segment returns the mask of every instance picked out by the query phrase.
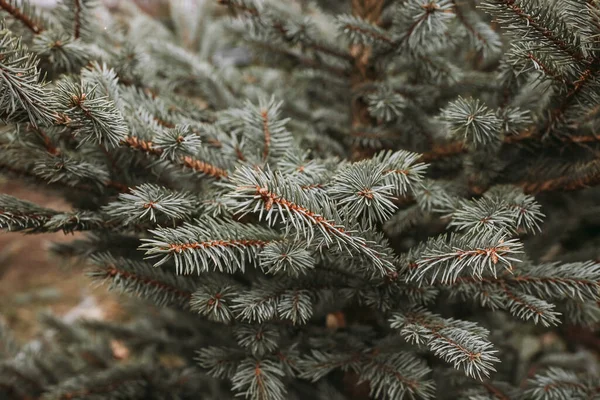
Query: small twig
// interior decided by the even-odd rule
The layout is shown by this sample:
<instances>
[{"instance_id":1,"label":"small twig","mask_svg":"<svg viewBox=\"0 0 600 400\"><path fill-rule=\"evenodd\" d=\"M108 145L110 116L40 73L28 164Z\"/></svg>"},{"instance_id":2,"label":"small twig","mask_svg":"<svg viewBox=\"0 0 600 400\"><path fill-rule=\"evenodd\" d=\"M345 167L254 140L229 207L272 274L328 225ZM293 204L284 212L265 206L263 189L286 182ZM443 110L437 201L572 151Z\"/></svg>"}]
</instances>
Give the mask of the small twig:
<instances>
[{"instance_id":1,"label":"small twig","mask_svg":"<svg viewBox=\"0 0 600 400\"><path fill-rule=\"evenodd\" d=\"M11 15L16 19L20 21L35 34L38 34L44 30L41 26L36 23L33 19L23 13L21 9L12 5L6 0L0 0L0 7Z\"/></svg>"}]
</instances>

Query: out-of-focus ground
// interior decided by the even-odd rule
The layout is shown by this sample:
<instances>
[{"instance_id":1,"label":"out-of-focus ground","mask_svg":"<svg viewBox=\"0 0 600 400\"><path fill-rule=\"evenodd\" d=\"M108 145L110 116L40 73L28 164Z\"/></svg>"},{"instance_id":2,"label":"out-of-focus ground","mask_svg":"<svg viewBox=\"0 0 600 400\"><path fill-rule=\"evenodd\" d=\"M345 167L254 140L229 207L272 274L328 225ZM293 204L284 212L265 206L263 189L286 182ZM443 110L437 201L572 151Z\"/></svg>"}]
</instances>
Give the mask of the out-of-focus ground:
<instances>
[{"instance_id":1,"label":"out-of-focus ground","mask_svg":"<svg viewBox=\"0 0 600 400\"><path fill-rule=\"evenodd\" d=\"M61 233L49 234L25 234L18 232L0 232L0 315L8 324L18 341L24 342L34 337L38 332L39 325L37 319L39 313L48 311L71 320L80 316L91 318L119 318L120 314L117 296L108 293L105 287L92 284L91 280L85 276L85 267L80 265L70 265L64 260L49 255L47 248L49 243L73 240L75 236ZM38 189L24 186L17 182L0 178L0 192L33 202L39 205L57 210L69 210L69 205L57 197L45 192L43 188Z\"/></svg>"}]
</instances>

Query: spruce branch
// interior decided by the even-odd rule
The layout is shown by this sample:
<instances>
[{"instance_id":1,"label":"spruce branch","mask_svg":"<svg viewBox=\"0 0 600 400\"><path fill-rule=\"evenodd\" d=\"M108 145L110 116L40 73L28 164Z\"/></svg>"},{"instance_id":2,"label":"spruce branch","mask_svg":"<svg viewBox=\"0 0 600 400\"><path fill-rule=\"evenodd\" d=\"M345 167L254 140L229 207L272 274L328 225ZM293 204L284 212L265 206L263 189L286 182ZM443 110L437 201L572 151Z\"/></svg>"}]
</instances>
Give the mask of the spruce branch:
<instances>
[{"instance_id":1,"label":"spruce branch","mask_svg":"<svg viewBox=\"0 0 600 400\"><path fill-rule=\"evenodd\" d=\"M174 260L177 273L189 274L195 272L199 273L214 270L231 273L244 270L255 263L261 250L268 244L276 240L280 240L280 235L274 231L260 226L204 217L191 223L186 222L180 228L159 228L148 231L155 237L151 239L142 239L143 243L141 248L146 250L146 255L150 258L161 258L154 266L159 266L171 260Z\"/></svg>"},{"instance_id":2,"label":"spruce branch","mask_svg":"<svg viewBox=\"0 0 600 400\"><path fill-rule=\"evenodd\" d=\"M82 136L81 143L91 141L109 148L115 147L128 136L128 130L122 115L116 108L115 104L110 98L99 91L97 86L92 87L87 82L76 82L69 79L65 79L57 84L57 101L60 106L60 112L56 123L71 128L75 137Z\"/></svg>"},{"instance_id":3,"label":"spruce branch","mask_svg":"<svg viewBox=\"0 0 600 400\"><path fill-rule=\"evenodd\" d=\"M251 2L243 0L219 0L218 3L227 7L235 13L243 15L248 18L257 19L259 23L267 26L273 31L279 34L281 39L285 42L293 44L299 41L304 49L310 49L317 53L337 58L343 61L352 61L351 55L332 46L319 39L316 34L312 33L307 27L289 20L284 19L284 16L279 17L275 12L270 12L268 6L258 5L262 3Z\"/></svg>"},{"instance_id":4,"label":"spruce branch","mask_svg":"<svg viewBox=\"0 0 600 400\"><path fill-rule=\"evenodd\" d=\"M145 263L112 256L108 254L98 254L93 256L91 260L93 267L88 271L88 275L94 280L107 284L110 290L115 290L121 293L133 294L151 301L159 306L168 306L188 309L195 287L192 281L174 275Z\"/></svg>"},{"instance_id":5,"label":"spruce branch","mask_svg":"<svg viewBox=\"0 0 600 400\"><path fill-rule=\"evenodd\" d=\"M452 0L455 15L462 25L466 28L474 42L475 49L481 53L484 59L499 53L501 51L502 43L499 35L485 23L475 18L474 13L464 10L461 3L457 0Z\"/></svg>"},{"instance_id":6,"label":"spruce branch","mask_svg":"<svg viewBox=\"0 0 600 400\"><path fill-rule=\"evenodd\" d=\"M350 15L341 15L337 20L338 29L342 32L351 44L355 45L378 46L389 47L394 43L392 38L384 30L377 26L356 16Z\"/></svg>"},{"instance_id":7,"label":"spruce branch","mask_svg":"<svg viewBox=\"0 0 600 400\"><path fill-rule=\"evenodd\" d=\"M540 45L553 48L568 55L574 62L580 62L586 60L579 47L579 41L562 19L552 15L548 8L542 7L537 0L485 0L480 7L494 16L499 23L506 26L513 33L522 40L536 40Z\"/></svg>"},{"instance_id":8,"label":"spruce branch","mask_svg":"<svg viewBox=\"0 0 600 400\"><path fill-rule=\"evenodd\" d=\"M424 362L410 353L396 353L384 354L382 353L368 358L368 363L361 368L359 373L360 381L368 382L370 387L370 397L380 399L395 399L408 397L409 398L414 397L424 399L429 399L433 398L435 388L433 382L424 379L431 372Z\"/></svg>"},{"instance_id":9,"label":"spruce branch","mask_svg":"<svg viewBox=\"0 0 600 400\"><path fill-rule=\"evenodd\" d=\"M450 103L443 111L441 115L441 119L448 124L452 132L463 137L467 146L478 147L496 147L500 145L501 141L500 133L501 125L501 121L494 112L475 99L464 99L459 97L456 101Z\"/></svg>"},{"instance_id":10,"label":"spruce branch","mask_svg":"<svg viewBox=\"0 0 600 400\"><path fill-rule=\"evenodd\" d=\"M232 378L233 390L237 391L239 395L247 399L256 400L281 400L285 399L286 389L282 381L284 373L280 366L274 361L267 359L248 359L241 362Z\"/></svg>"},{"instance_id":11,"label":"spruce branch","mask_svg":"<svg viewBox=\"0 0 600 400\"><path fill-rule=\"evenodd\" d=\"M18 230L33 230L40 228L54 216L59 213L53 210L47 209L26 201L4 194L0 194L0 228L11 231Z\"/></svg>"},{"instance_id":12,"label":"spruce branch","mask_svg":"<svg viewBox=\"0 0 600 400\"><path fill-rule=\"evenodd\" d=\"M57 30L49 30L38 35L34 38L31 49L37 53L43 61L48 61L57 70L70 72L76 71L84 65L88 60L90 56L90 50L80 41L74 40L72 36L64 32Z\"/></svg>"},{"instance_id":13,"label":"spruce branch","mask_svg":"<svg viewBox=\"0 0 600 400\"><path fill-rule=\"evenodd\" d=\"M244 321L255 323L277 320L288 320L295 324L306 324L313 314L313 295L320 290L326 290L331 289L331 284L327 282L311 282L309 276L300 281L282 282L275 284L270 284L266 281L262 281L263 287L257 287L239 294L233 299L232 310L236 313L236 317ZM307 286L312 290L308 290Z\"/></svg>"},{"instance_id":14,"label":"spruce branch","mask_svg":"<svg viewBox=\"0 0 600 400\"><path fill-rule=\"evenodd\" d=\"M167 159L171 161L174 161L182 157L197 155L201 148L201 139L196 133L192 131L190 127L185 125L178 125L164 130L155 136L152 144L160 154L161 159Z\"/></svg>"},{"instance_id":15,"label":"spruce branch","mask_svg":"<svg viewBox=\"0 0 600 400\"><path fill-rule=\"evenodd\" d=\"M544 300L552 301L558 304L576 304L583 308L588 303L593 309L598 310L596 303L600 295L598 290L600 283L597 265L591 262L569 263L564 265L554 264L543 264L517 269L514 274L505 273L496 277L486 277L482 279L467 276L459 277L454 283L439 283L440 287L448 291L449 295L458 297L466 301L475 301L483 306L493 309L504 309L520 319L533 321L548 326L558 324L559 313L554 310L555 306ZM571 318L577 315L575 310L568 309L565 318Z\"/></svg>"},{"instance_id":16,"label":"spruce branch","mask_svg":"<svg viewBox=\"0 0 600 400\"><path fill-rule=\"evenodd\" d=\"M56 119L56 114L50 94L41 78L38 68L38 60L36 56L22 45L21 39L17 38L0 23L0 92L4 93L0 98L0 108L2 112L2 119L20 122L26 117L28 122L35 126L48 124Z\"/></svg>"},{"instance_id":17,"label":"spruce branch","mask_svg":"<svg viewBox=\"0 0 600 400\"><path fill-rule=\"evenodd\" d=\"M73 0L74 2L74 23L73 21L74 27L74 31L73 35L75 39L78 39L81 35L81 17L82 9L81 0Z\"/></svg>"},{"instance_id":18,"label":"spruce branch","mask_svg":"<svg viewBox=\"0 0 600 400\"><path fill-rule=\"evenodd\" d=\"M508 309L510 313L524 320L533 320L536 324L540 323L546 327L559 324L560 322L559 318L560 313L554 311L555 306L542 299L536 297L519 291L511 289L505 285L502 285L502 289L508 299Z\"/></svg>"},{"instance_id":19,"label":"spruce branch","mask_svg":"<svg viewBox=\"0 0 600 400\"><path fill-rule=\"evenodd\" d=\"M203 175L211 177L218 180L223 179L228 177L228 172L224 169L218 167L210 163L188 156L182 156L177 162L181 165L197 172ZM127 136L119 143L122 145L142 152L154 156L162 157L163 151L160 147L159 149L152 141L147 141L131 136Z\"/></svg>"},{"instance_id":20,"label":"spruce branch","mask_svg":"<svg viewBox=\"0 0 600 400\"><path fill-rule=\"evenodd\" d=\"M306 243L293 241L282 241L280 242L274 242L267 244L259 254L261 267L265 273L274 275L281 274L285 274L289 276L297 277L301 275L306 274L315 267L316 262L314 257L308 249Z\"/></svg>"},{"instance_id":21,"label":"spruce branch","mask_svg":"<svg viewBox=\"0 0 600 400\"><path fill-rule=\"evenodd\" d=\"M492 350L492 345L487 339L489 332L473 323L464 321L443 318L423 309L416 309L410 312L394 314L390 320L391 327L399 330L401 335L408 341L417 344L425 344L437 356L452 364L457 369L461 369L469 376L481 380L485 377L489 377L490 373L496 371L492 364L500 361L494 354L498 351Z\"/></svg>"},{"instance_id":22,"label":"spruce branch","mask_svg":"<svg viewBox=\"0 0 600 400\"><path fill-rule=\"evenodd\" d=\"M43 178L40 174L34 173L31 167L15 166L14 163L8 160L0 160L0 170L7 174L17 177L26 179L37 184L42 183L45 185L50 185L51 187L63 190L66 188L77 191L81 193L97 192L98 188L97 186L79 182L75 184L61 180L56 180L50 183ZM120 182L110 180L102 182L103 187L123 193L129 190L128 186ZM48 172L42 170L42 172Z\"/></svg>"},{"instance_id":23,"label":"spruce branch","mask_svg":"<svg viewBox=\"0 0 600 400\"><path fill-rule=\"evenodd\" d=\"M103 207L103 211L110 217L121 222L125 225L129 225L138 224L143 221L148 221L152 223L156 223L164 220L168 221L187 220L196 209L195 206L199 201L190 194L182 192L174 192L166 188L151 184L142 184L130 190L130 193L126 193L120 194L118 200L110 203Z\"/></svg>"},{"instance_id":24,"label":"spruce branch","mask_svg":"<svg viewBox=\"0 0 600 400\"><path fill-rule=\"evenodd\" d=\"M484 195L497 201L505 202L507 206L513 213L512 217L516 224L516 228L524 230L530 233L535 233L541 231L540 226L545 216L541 211L541 205L537 202L533 196L525 194L515 186L504 186L500 185L492 188Z\"/></svg>"},{"instance_id":25,"label":"spruce branch","mask_svg":"<svg viewBox=\"0 0 600 400\"><path fill-rule=\"evenodd\" d=\"M313 381L318 381L336 369L344 371L353 371L359 375L359 382L369 383L371 396L375 398L389 399L402 398L406 396L413 398L432 399L434 395L434 383L425 377L430 373L430 369L426 366L424 362L411 353L403 352L386 352L379 348L371 349L367 348L363 351L328 351L314 350L308 355L301 359L298 365L301 372L301 377Z\"/></svg>"},{"instance_id":26,"label":"spruce branch","mask_svg":"<svg viewBox=\"0 0 600 400\"><path fill-rule=\"evenodd\" d=\"M375 162L375 160L366 160L355 163L348 167L343 169L337 174L328 192L333 200L337 201L345 214L363 221L370 226L388 219L397 208L392 201L394 197L395 187L387 181L388 169L384 163Z\"/></svg>"},{"instance_id":27,"label":"spruce branch","mask_svg":"<svg viewBox=\"0 0 600 400\"><path fill-rule=\"evenodd\" d=\"M234 189L228 196L234 201L233 212L241 216L251 213L258 213L259 219L267 221L271 225L281 221L304 237L310 243L318 232L325 246L334 245L356 251L366 257L376 268L378 272L383 274L391 268L391 263L377 250L363 238L354 234L334 219L334 214L313 198L309 198L306 193L291 182L287 181L281 174L245 167L240 167L230 179Z\"/></svg>"},{"instance_id":28,"label":"spruce branch","mask_svg":"<svg viewBox=\"0 0 600 400\"><path fill-rule=\"evenodd\" d=\"M234 331L234 335L240 347L248 349L253 356L258 357L262 357L273 352L279 347L280 333L273 325L263 324L258 325L237 325Z\"/></svg>"},{"instance_id":29,"label":"spruce branch","mask_svg":"<svg viewBox=\"0 0 600 400\"><path fill-rule=\"evenodd\" d=\"M553 367L542 373L538 374L527 382L529 387L525 394L535 400L544 400L570 398L593 398L599 391L600 387L592 376L586 377L583 380L573 372L560 368Z\"/></svg>"},{"instance_id":30,"label":"spruce branch","mask_svg":"<svg viewBox=\"0 0 600 400\"><path fill-rule=\"evenodd\" d=\"M401 48L407 46L410 51L419 54L426 54L438 49L445 43L446 39L443 33L447 31L450 21L455 17L453 4L451 0L438 0L434 1L424 0L410 0L398 8L395 16L396 34L398 38L395 42L396 46Z\"/></svg>"},{"instance_id":31,"label":"spruce branch","mask_svg":"<svg viewBox=\"0 0 600 400\"><path fill-rule=\"evenodd\" d=\"M207 370L207 374L214 377L222 379L231 379L234 375L238 366L245 357L245 353L237 349L218 347L210 346L212 347L206 347L198 351L197 354L196 360L201 367Z\"/></svg>"},{"instance_id":32,"label":"spruce branch","mask_svg":"<svg viewBox=\"0 0 600 400\"><path fill-rule=\"evenodd\" d=\"M511 231L515 230L517 221L514 218L515 214L508 204L484 196L483 198L468 202L462 202L462 204L452 215L452 220L449 225L463 231L473 232L506 230Z\"/></svg>"},{"instance_id":33,"label":"spruce branch","mask_svg":"<svg viewBox=\"0 0 600 400\"><path fill-rule=\"evenodd\" d=\"M110 225L100 216L92 212L80 211L67 212L65 213L42 207L30 202L26 201L4 194L0 194L0 229L5 229L9 231L21 231L29 233L52 232L58 232L71 233L77 231L83 231L108 228Z\"/></svg>"},{"instance_id":34,"label":"spruce branch","mask_svg":"<svg viewBox=\"0 0 600 400\"><path fill-rule=\"evenodd\" d=\"M425 245L411 269L410 280L434 282L438 281L452 283L461 276L464 269L468 269L471 275L480 280L487 273L497 276L499 266L510 272L514 268L513 264L521 261L517 256L522 253L523 246L517 239L508 239L507 231L501 230L476 234L457 235L453 234L430 239Z\"/></svg>"},{"instance_id":35,"label":"spruce branch","mask_svg":"<svg viewBox=\"0 0 600 400\"><path fill-rule=\"evenodd\" d=\"M212 321L228 324L235 320L235 315L232 307L235 296L242 288L233 282L228 281L224 279L209 279L204 280L192 295L190 303L191 310L200 314Z\"/></svg>"},{"instance_id":36,"label":"spruce branch","mask_svg":"<svg viewBox=\"0 0 600 400\"><path fill-rule=\"evenodd\" d=\"M17 0L0 0L0 8L9 14L14 18L19 21L35 34L41 33L44 29L41 24L41 23L35 16L36 10L33 8L28 0L21 2Z\"/></svg>"},{"instance_id":37,"label":"spruce branch","mask_svg":"<svg viewBox=\"0 0 600 400\"><path fill-rule=\"evenodd\" d=\"M549 178L544 178L533 180L529 178L518 183L522 187L524 192L528 194L535 194L543 192L556 191L570 191L579 190L594 186L600 183L600 162L597 160L590 160L592 161L577 163L569 166L563 171L561 175Z\"/></svg>"},{"instance_id":38,"label":"spruce branch","mask_svg":"<svg viewBox=\"0 0 600 400\"><path fill-rule=\"evenodd\" d=\"M282 102L277 102L274 97L268 98L260 98L257 105L247 100L242 109L229 109L221 118L221 123L230 127L232 134L244 138L244 148L239 150L242 159L261 165L262 163L269 162L274 166L289 150L293 144L293 137L286 127L290 118L281 118Z\"/></svg>"}]
</instances>

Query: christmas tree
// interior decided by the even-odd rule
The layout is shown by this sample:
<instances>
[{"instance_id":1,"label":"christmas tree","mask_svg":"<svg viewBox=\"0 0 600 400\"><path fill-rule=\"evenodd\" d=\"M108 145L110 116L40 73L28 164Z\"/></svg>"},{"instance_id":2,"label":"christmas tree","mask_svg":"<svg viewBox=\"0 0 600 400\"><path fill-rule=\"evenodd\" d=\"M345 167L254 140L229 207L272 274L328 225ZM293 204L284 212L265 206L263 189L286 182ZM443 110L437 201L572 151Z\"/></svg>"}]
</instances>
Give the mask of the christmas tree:
<instances>
[{"instance_id":1,"label":"christmas tree","mask_svg":"<svg viewBox=\"0 0 600 400\"><path fill-rule=\"evenodd\" d=\"M218 0L197 3L196 14L177 13L186 18L157 21L124 3L110 10L90 0L65 0L52 12L41 12L25 1L0 0L3 21L0 30L0 168L2 173L61 194L72 206L72 212L55 211L5 194L0 196L0 227L14 232L82 232L82 236L50 249L110 288L142 300L127 305L133 318L127 324L85 320L70 325L49 315L43 320L57 334L39 349L19 348L6 326L0 328L0 394L10 399L256 399L593 399L600 394L596 331L600 317L600 271L596 215L600 177L598 151L600 115L600 2L596 0L371 0L325 1ZM561 345L532 345L531 338L556 338Z\"/></svg>"}]
</instances>

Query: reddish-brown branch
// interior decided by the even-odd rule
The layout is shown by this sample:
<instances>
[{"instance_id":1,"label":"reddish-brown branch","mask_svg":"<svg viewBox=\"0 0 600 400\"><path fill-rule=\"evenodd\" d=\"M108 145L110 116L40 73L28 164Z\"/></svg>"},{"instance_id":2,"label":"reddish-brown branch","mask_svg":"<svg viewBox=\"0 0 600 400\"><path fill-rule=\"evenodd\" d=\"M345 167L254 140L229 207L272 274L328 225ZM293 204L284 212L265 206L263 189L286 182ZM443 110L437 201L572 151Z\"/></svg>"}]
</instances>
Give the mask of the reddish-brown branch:
<instances>
[{"instance_id":1,"label":"reddish-brown branch","mask_svg":"<svg viewBox=\"0 0 600 400\"><path fill-rule=\"evenodd\" d=\"M183 165L198 172L200 172L206 175L211 176L216 179L227 178L228 174L226 170L219 168L213 165L200 160L195 159L189 156L183 157Z\"/></svg>"},{"instance_id":2,"label":"reddish-brown branch","mask_svg":"<svg viewBox=\"0 0 600 400\"><path fill-rule=\"evenodd\" d=\"M143 277L133 273L119 269L116 265L112 264L108 266L105 272L105 277L113 279L118 276L121 279L137 283L148 286L152 286L165 292L171 293L185 300L191 299L192 294L191 292L181 290L177 287L167 284L158 280L152 279L147 277Z\"/></svg>"},{"instance_id":3,"label":"reddish-brown branch","mask_svg":"<svg viewBox=\"0 0 600 400\"><path fill-rule=\"evenodd\" d=\"M516 2L515 0L500 0L500 1L522 19L526 20L527 26L535 30L560 49L571 56L574 60L580 61L584 60L583 54L575 50L564 41L558 37L556 37L552 30L543 26L528 13L523 10Z\"/></svg>"},{"instance_id":4,"label":"reddish-brown branch","mask_svg":"<svg viewBox=\"0 0 600 400\"><path fill-rule=\"evenodd\" d=\"M343 59L347 61L352 61L352 56L332 48L316 43L303 43L303 47L307 47L319 52L333 56ZM279 22L274 22L273 28L280 32L284 37L288 35L288 31L283 24Z\"/></svg>"},{"instance_id":5,"label":"reddish-brown branch","mask_svg":"<svg viewBox=\"0 0 600 400\"><path fill-rule=\"evenodd\" d=\"M431 333L435 338L443 340L450 344L453 347L468 355L468 356L471 361L479 359L481 357L481 353L476 353L466 348L455 341L440 333L440 332L445 326L443 323L433 324L427 322L426 319L418 315L412 314L408 314L406 317L409 322L414 323L423 327L431 331Z\"/></svg>"},{"instance_id":6,"label":"reddish-brown branch","mask_svg":"<svg viewBox=\"0 0 600 400\"><path fill-rule=\"evenodd\" d=\"M186 167L202 173L206 175L211 176L216 179L221 179L227 177L228 175L227 171L225 170L203 161L195 159L189 156L186 156L181 159L182 164ZM120 141L122 145L156 156L160 156L163 152L162 149L155 148L151 141L145 141L135 137L128 137Z\"/></svg>"},{"instance_id":7,"label":"reddish-brown branch","mask_svg":"<svg viewBox=\"0 0 600 400\"><path fill-rule=\"evenodd\" d=\"M481 35L481 33L477 31L467 19L464 15L458 4L457 0L452 0L456 17L457 17L466 29L478 40L482 43L487 44L487 39Z\"/></svg>"},{"instance_id":8,"label":"reddish-brown branch","mask_svg":"<svg viewBox=\"0 0 600 400\"><path fill-rule=\"evenodd\" d=\"M439 145L434 145L432 149L428 152L422 154L419 161L425 162L429 162L437 160L448 157L459 155L467 151L466 147L462 141L457 141Z\"/></svg>"},{"instance_id":9,"label":"reddish-brown branch","mask_svg":"<svg viewBox=\"0 0 600 400\"><path fill-rule=\"evenodd\" d=\"M158 156L162 155L162 150L155 148L151 141L145 141L140 139L136 137L127 137L121 141L121 144L140 151L150 154Z\"/></svg>"},{"instance_id":10,"label":"reddish-brown branch","mask_svg":"<svg viewBox=\"0 0 600 400\"><path fill-rule=\"evenodd\" d=\"M348 236L344 229L336 226L333 223L322 216L311 211L301 206L287 200L274 193L270 192L267 188L262 188L258 186L256 188L257 193L265 204L265 207L268 212L275 204L298 213L305 217L316 225L320 226L327 231L339 235Z\"/></svg>"},{"instance_id":11,"label":"reddish-brown branch","mask_svg":"<svg viewBox=\"0 0 600 400\"><path fill-rule=\"evenodd\" d=\"M164 120L156 116L154 116L153 119L157 124L163 127L170 128L174 128L175 126L176 125L172 123Z\"/></svg>"},{"instance_id":12,"label":"reddish-brown branch","mask_svg":"<svg viewBox=\"0 0 600 400\"><path fill-rule=\"evenodd\" d=\"M411 25L406 33L402 38L402 41L408 40L413 33L416 28L432 14L438 10L438 5L433 2L422 6L425 11L425 13Z\"/></svg>"},{"instance_id":13,"label":"reddish-brown branch","mask_svg":"<svg viewBox=\"0 0 600 400\"><path fill-rule=\"evenodd\" d=\"M285 49L263 42L256 42L255 45L265 48L270 51L277 53L279 53L292 58L300 64L309 68L322 69L334 75L339 76L347 76L348 72L346 69L323 63L316 60L302 55L290 50Z\"/></svg>"},{"instance_id":14,"label":"reddish-brown branch","mask_svg":"<svg viewBox=\"0 0 600 400\"><path fill-rule=\"evenodd\" d=\"M491 277L481 278L469 276L458 277L453 283L443 283L442 286L453 286L457 284L476 284L480 283L490 285L496 285L500 287L504 290L506 286L517 283L544 284L550 283L555 284L576 285L581 287L586 286L596 290L600 288L600 283L595 281L572 278L546 277L541 277L526 275L514 275L506 273L508 274L494 278Z\"/></svg>"},{"instance_id":15,"label":"reddish-brown branch","mask_svg":"<svg viewBox=\"0 0 600 400\"><path fill-rule=\"evenodd\" d=\"M350 62L353 58L348 54L342 52L336 49L317 43L303 43L304 47L307 47L319 52L343 59ZM259 12L256 8L252 8L242 4L235 4L228 0L218 0L218 3L222 5L228 6L231 10L249 14L254 17L259 17ZM275 22L272 27L281 33L284 37L288 35L288 31L282 22Z\"/></svg>"},{"instance_id":16,"label":"reddish-brown branch","mask_svg":"<svg viewBox=\"0 0 600 400\"><path fill-rule=\"evenodd\" d=\"M203 242L197 242L178 244L171 244L168 249L172 252L180 253L184 251L195 249L204 249L216 247L237 247L241 246L246 247L263 247L267 245L270 241L259 240L231 239L225 240L214 240Z\"/></svg>"},{"instance_id":17,"label":"reddish-brown branch","mask_svg":"<svg viewBox=\"0 0 600 400\"><path fill-rule=\"evenodd\" d=\"M348 24L343 25L343 29L352 31L357 32L361 34L366 36L370 36L371 38L391 44L393 43L393 40L389 37L387 36L374 31L368 30L354 25Z\"/></svg>"},{"instance_id":18,"label":"reddish-brown branch","mask_svg":"<svg viewBox=\"0 0 600 400\"><path fill-rule=\"evenodd\" d=\"M3 170L15 175L22 176L41 181L47 184L49 183L43 180L38 176L34 174L30 171L16 168L14 166L5 164L0 164L0 170ZM94 191L94 187L85 185L72 186L60 181L52 182L52 185L68 187L71 190L77 190L83 192L87 192ZM116 189L118 191L123 193L128 191L130 189L127 185L114 181L108 181L102 182L105 187Z\"/></svg>"},{"instance_id":19,"label":"reddish-brown branch","mask_svg":"<svg viewBox=\"0 0 600 400\"><path fill-rule=\"evenodd\" d=\"M488 382L483 382L482 384L487 391L492 395L499 400L511 400L504 392L492 384Z\"/></svg>"},{"instance_id":20,"label":"reddish-brown branch","mask_svg":"<svg viewBox=\"0 0 600 400\"><path fill-rule=\"evenodd\" d=\"M20 21L29 29L35 34L38 34L44 30L42 26L37 23L31 18L23 13L19 8L12 5L6 0L0 0L0 7L8 13L14 18Z\"/></svg>"},{"instance_id":21,"label":"reddish-brown branch","mask_svg":"<svg viewBox=\"0 0 600 400\"><path fill-rule=\"evenodd\" d=\"M48 153L54 156L56 156L60 155L60 149L57 148L52 142L52 141L45 131L40 128L35 126L31 124L29 124L29 128L38 134L44 143L44 145Z\"/></svg>"},{"instance_id":22,"label":"reddish-brown branch","mask_svg":"<svg viewBox=\"0 0 600 400\"><path fill-rule=\"evenodd\" d=\"M529 52L527 55L528 58L541 68L545 75L550 77L555 80L562 82L563 81L563 77L551 71L550 67L546 66L540 59L536 57L533 53Z\"/></svg>"},{"instance_id":23,"label":"reddish-brown branch","mask_svg":"<svg viewBox=\"0 0 600 400\"><path fill-rule=\"evenodd\" d=\"M520 304L525 308L536 314L541 316L544 315L544 311L543 311L532 305L524 301L517 296L512 293L504 282L500 282L500 285L502 289L508 298L514 302Z\"/></svg>"},{"instance_id":24,"label":"reddish-brown branch","mask_svg":"<svg viewBox=\"0 0 600 400\"><path fill-rule=\"evenodd\" d=\"M528 181L517 183L522 187L524 192L528 194L536 194L542 192L555 191L559 190L564 191L570 191L582 189L600 184L600 160L594 160L587 167L595 172L574 179L568 176L563 176L546 180L538 181Z\"/></svg>"},{"instance_id":25,"label":"reddish-brown branch","mask_svg":"<svg viewBox=\"0 0 600 400\"><path fill-rule=\"evenodd\" d=\"M79 38L80 37L81 25L81 6L80 1L82 0L74 0L74 35L75 39Z\"/></svg>"},{"instance_id":26,"label":"reddish-brown branch","mask_svg":"<svg viewBox=\"0 0 600 400\"><path fill-rule=\"evenodd\" d=\"M419 382L413 379L408 379L399 372L394 368L384 363L378 362L376 358L367 356L371 362L377 365L377 369L388 374L393 375L395 379L401 382L412 390L413 392L419 389ZM376 355L377 351L375 351L373 355L374 356Z\"/></svg>"},{"instance_id":27,"label":"reddish-brown branch","mask_svg":"<svg viewBox=\"0 0 600 400\"><path fill-rule=\"evenodd\" d=\"M587 390L587 387L584 385L579 383L567 381L557 381L559 382L555 382L547 384L543 387L544 392L548 392L555 388L560 387L569 387L579 389Z\"/></svg>"},{"instance_id":28,"label":"reddish-brown branch","mask_svg":"<svg viewBox=\"0 0 600 400\"><path fill-rule=\"evenodd\" d=\"M264 141L263 160L266 160L269 154L271 141L271 133L269 127L268 113L267 110L262 110L261 113L261 117L263 121L263 124Z\"/></svg>"}]
</instances>

